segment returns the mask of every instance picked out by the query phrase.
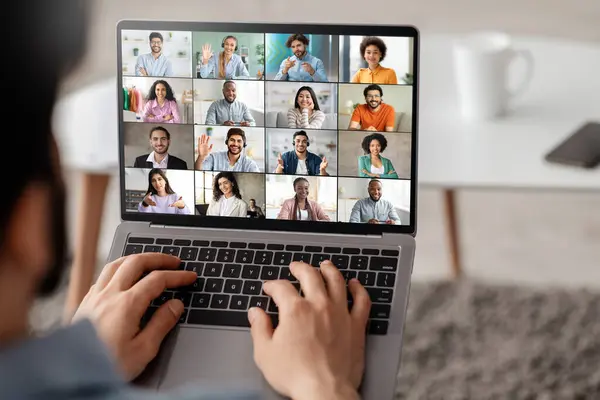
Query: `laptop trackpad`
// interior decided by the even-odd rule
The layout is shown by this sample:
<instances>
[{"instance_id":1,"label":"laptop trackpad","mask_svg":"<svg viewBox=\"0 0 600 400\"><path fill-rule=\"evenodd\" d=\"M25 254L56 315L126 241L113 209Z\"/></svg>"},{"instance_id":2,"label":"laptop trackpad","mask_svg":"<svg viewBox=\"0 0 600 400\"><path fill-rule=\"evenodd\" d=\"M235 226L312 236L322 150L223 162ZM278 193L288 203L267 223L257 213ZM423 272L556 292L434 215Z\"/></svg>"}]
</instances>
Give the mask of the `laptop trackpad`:
<instances>
[{"instance_id":1,"label":"laptop trackpad","mask_svg":"<svg viewBox=\"0 0 600 400\"><path fill-rule=\"evenodd\" d=\"M259 390L266 392L267 398L280 399L270 388L255 365L253 358L253 346L250 331L243 331L220 329L179 327L174 330L164 342L161 351L159 368L161 377L158 386L160 392L181 390L183 386L199 386L204 389L213 390L225 389L236 390Z\"/></svg>"}]
</instances>

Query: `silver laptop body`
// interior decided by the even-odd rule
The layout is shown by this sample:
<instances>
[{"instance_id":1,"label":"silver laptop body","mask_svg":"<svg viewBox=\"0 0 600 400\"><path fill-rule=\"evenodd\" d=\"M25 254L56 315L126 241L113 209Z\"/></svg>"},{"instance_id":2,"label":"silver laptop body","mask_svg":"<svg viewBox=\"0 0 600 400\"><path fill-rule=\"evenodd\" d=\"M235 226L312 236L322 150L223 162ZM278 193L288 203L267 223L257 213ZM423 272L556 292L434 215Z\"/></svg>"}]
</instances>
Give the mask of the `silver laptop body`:
<instances>
[{"instance_id":1,"label":"silver laptop body","mask_svg":"<svg viewBox=\"0 0 600 400\"><path fill-rule=\"evenodd\" d=\"M117 228L108 261L127 255L151 250L180 255L183 268L197 271L198 279L195 288L169 291L150 305L148 315L163 302L176 295L183 300L187 308L179 324L167 337L158 356L135 383L161 391L177 390L186 385L197 384L212 388L231 387L265 390L267 398L279 398L268 386L253 361L253 348L246 317L247 309L254 305L263 306L276 322L276 311L260 289L260 282L269 279L289 278L285 269L290 260L302 259L317 266L319 260L328 258L337 263L346 278L357 277L365 283L373 301L366 351L366 371L360 392L363 399L393 399L400 365L403 331L415 251L417 170L418 53L419 35L415 28L403 26L287 25L157 21L120 21L117 27L118 60L119 124L122 223ZM130 117L143 111L124 106L130 81L143 86L143 80L191 80L197 96L206 80L198 76L194 57L189 77L135 77L131 66L149 46L149 32L162 32L164 54L180 32L189 32L193 42L198 32L221 32L224 38L229 35L243 37L242 33L265 34L266 54L261 80L268 85L272 76L270 69L268 34L306 33L316 42L318 35L329 35L337 41L332 50L312 48L317 55L331 51L340 55L336 65L338 77L329 81L338 88L351 77L341 64L342 54L360 41L350 36L369 36L407 38L410 42L408 59L413 82L403 84L399 75L397 87L410 91L410 176L397 179L409 186L410 209L400 225L330 222L280 221L269 214L269 204L264 209L267 218L240 218L202 215L203 209L195 192L192 215L183 215L139 212L136 208L144 195L139 182L136 189L131 182L136 172L131 155L132 138L127 136L128 129L153 123ZM180 60L173 60L172 69L183 75L187 69ZM381 179L388 188L382 198L392 198L399 194L389 190L388 180ZM192 164L186 173L194 174L198 190L198 173ZM385 96L394 91L393 85L382 85ZM338 93L336 112L346 107ZM184 57L182 52L169 51L169 57ZM272 170L268 164L260 173L269 175ZM130 42L137 41L134 48L143 49L132 53ZM265 178L265 197L269 192L269 180ZM265 136L269 135L269 122L265 119ZM243 43L236 44L238 54L243 51ZM215 55L224 47L212 46ZM381 132L392 138L397 132ZM338 157L337 172L344 162ZM192 42L192 51L202 46ZM388 58L395 50L388 46ZM389 146L386 154L396 154ZM171 125L161 124L169 129L177 129ZM366 186L370 178L357 178L363 180ZM337 140L341 151L343 141ZM328 179L338 179L341 173ZM245 66L251 71L252 62ZM266 197L265 203L275 201Z\"/></svg>"}]
</instances>

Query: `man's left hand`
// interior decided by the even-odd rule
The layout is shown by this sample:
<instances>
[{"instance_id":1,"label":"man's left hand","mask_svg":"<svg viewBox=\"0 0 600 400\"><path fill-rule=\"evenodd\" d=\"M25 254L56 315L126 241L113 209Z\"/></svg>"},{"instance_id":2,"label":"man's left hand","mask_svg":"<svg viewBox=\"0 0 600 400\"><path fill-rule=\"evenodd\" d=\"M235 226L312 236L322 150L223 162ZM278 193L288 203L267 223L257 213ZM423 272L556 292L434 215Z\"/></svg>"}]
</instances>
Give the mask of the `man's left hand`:
<instances>
[{"instance_id":1,"label":"man's left hand","mask_svg":"<svg viewBox=\"0 0 600 400\"><path fill-rule=\"evenodd\" d=\"M153 315L144 329L140 329L140 322L151 301L158 297L167 288L173 288L193 284L198 275L191 271L177 271L181 259L166 254L154 253L143 253L123 257L105 266L98 279L88 292L74 316L73 322L88 317L95 327L99 338L105 343L115 359L126 380L134 380L157 354L161 343L167 334L176 324L184 308L183 303L177 299L170 300L161 306ZM142 278L144 272L150 273Z\"/></svg>"}]
</instances>

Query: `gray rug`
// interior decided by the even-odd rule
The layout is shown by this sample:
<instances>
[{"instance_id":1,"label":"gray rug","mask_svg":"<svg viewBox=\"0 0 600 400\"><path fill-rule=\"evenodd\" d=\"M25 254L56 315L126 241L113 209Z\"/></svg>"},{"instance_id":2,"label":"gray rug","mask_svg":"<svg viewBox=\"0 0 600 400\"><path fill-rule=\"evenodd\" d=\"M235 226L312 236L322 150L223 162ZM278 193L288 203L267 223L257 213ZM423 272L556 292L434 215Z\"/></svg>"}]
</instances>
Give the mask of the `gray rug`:
<instances>
[{"instance_id":1,"label":"gray rug","mask_svg":"<svg viewBox=\"0 0 600 400\"><path fill-rule=\"evenodd\" d=\"M596 399L600 398L600 294L584 290L539 289L493 286L466 280L461 282L447 282L436 284L413 284L405 333L397 399Z\"/></svg>"}]
</instances>

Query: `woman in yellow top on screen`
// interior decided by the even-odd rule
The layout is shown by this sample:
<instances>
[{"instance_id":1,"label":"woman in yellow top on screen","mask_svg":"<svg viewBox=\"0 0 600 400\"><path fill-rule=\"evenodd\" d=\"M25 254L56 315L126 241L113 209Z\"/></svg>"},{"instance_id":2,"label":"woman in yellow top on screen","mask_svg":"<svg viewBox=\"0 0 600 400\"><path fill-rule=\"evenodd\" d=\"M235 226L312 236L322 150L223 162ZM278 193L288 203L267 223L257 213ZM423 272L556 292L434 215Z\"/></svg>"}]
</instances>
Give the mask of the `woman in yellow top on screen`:
<instances>
[{"instance_id":1,"label":"woman in yellow top on screen","mask_svg":"<svg viewBox=\"0 0 600 400\"><path fill-rule=\"evenodd\" d=\"M368 68L361 68L353 75L351 82L356 83L398 84L397 77L395 71L391 68L387 68L380 65L380 62L384 60L387 52L387 47L382 39L378 37L368 36L363 39L360 45L360 52L361 56L368 64Z\"/></svg>"}]
</instances>

